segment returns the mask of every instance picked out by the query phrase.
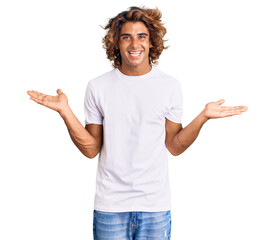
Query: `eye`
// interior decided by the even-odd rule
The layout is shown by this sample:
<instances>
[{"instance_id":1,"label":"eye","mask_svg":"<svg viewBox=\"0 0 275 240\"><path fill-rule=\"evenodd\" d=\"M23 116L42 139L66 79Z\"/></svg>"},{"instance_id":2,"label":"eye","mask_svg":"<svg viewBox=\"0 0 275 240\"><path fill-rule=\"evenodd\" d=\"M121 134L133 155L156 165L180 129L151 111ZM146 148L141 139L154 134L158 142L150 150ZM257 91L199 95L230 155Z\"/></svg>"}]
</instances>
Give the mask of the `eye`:
<instances>
[{"instance_id":1,"label":"eye","mask_svg":"<svg viewBox=\"0 0 275 240\"><path fill-rule=\"evenodd\" d=\"M122 39L129 39L129 36L123 36Z\"/></svg>"}]
</instances>

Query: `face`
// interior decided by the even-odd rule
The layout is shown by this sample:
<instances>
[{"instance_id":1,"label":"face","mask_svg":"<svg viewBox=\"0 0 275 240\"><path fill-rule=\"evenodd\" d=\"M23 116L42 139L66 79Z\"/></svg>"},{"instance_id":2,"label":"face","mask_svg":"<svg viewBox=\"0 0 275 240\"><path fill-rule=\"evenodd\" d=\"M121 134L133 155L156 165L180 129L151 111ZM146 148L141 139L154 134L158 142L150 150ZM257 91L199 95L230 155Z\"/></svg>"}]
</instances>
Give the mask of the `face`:
<instances>
[{"instance_id":1,"label":"face","mask_svg":"<svg viewBox=\"0 0 275 240\"><path fill-rule=\"evenodd\" d=\"M134 71L143 72L148 72L151 67L149 63L149 52L151 45L149 37L149 32L147 28L143 22L139 21L137 22L127 22L122 24L119 37L118 48L120 52L122 63L120 69L124 70L124 72Z\"/></svg>"}]
</instances>

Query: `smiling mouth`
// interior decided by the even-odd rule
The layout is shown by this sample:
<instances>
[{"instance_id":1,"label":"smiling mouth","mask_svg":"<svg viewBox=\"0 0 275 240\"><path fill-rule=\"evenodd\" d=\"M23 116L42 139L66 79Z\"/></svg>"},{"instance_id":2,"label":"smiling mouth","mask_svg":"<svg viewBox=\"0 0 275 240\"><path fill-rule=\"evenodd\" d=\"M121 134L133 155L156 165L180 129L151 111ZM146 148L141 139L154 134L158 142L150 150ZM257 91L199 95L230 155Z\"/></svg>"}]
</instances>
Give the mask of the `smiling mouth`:
<instances>
[{"instance_id":1,"label":"smiling mouth","mask_svg":"<svg viewBox=\"0 0 275 240\"><path fill-rule=\"evenodd\" d=\"M129 54L133 57L139 57L141 55L142 51L128 51Z\"/></svg>"}]
</instances>

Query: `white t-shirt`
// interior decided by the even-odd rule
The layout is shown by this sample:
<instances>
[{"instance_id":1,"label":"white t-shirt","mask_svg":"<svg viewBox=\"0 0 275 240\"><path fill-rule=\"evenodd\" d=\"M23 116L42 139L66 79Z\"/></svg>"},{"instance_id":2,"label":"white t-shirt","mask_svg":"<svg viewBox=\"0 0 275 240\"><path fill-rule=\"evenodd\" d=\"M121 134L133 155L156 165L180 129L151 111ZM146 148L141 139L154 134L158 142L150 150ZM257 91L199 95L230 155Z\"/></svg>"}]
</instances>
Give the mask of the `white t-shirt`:
<instances>
[{"instance_id":1,"label":"white t-shirt","mask_svg":"<svg viewBox=\"0 0 275 240\"><path fill-rule=\"evenodd\" d=\"M99 211L114 212L144 211L151 212L171 210L170 193L170 187L168 171L168 157L165 142L166 131L165 126L166 118L177 123L182 123L182 95L180 81L164 73L153 66L150 72L139 76L126 76L116 68L94 79L90 80L87 86L84 103L85 124L103 124L103 145L99 154L96 181L96 191L94 201L94 209Z\"/></svg>"}]
</instances>

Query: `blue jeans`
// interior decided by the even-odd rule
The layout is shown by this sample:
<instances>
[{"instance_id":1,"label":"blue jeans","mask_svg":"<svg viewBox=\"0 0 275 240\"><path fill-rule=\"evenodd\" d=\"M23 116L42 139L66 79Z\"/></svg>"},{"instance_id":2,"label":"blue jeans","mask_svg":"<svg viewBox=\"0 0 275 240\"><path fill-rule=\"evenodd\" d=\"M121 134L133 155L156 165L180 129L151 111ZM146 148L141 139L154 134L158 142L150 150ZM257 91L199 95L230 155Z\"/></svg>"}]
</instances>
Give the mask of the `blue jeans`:
<instances>
[{"instance_id":1,"label":"blue jeans","mask_svg":"<svg viewBox=\"0 0 275 240\"><path fill-rule=\"evenodd\" d=\"M166 211L156 212L105 212L94 210L93 217L93 234L94 240L170 240L171 232L171 214L170 210Z\"/></svg>"}]
</instances>

